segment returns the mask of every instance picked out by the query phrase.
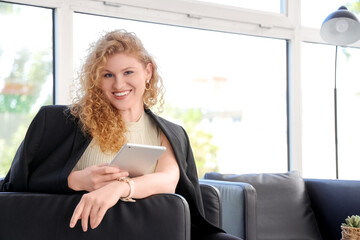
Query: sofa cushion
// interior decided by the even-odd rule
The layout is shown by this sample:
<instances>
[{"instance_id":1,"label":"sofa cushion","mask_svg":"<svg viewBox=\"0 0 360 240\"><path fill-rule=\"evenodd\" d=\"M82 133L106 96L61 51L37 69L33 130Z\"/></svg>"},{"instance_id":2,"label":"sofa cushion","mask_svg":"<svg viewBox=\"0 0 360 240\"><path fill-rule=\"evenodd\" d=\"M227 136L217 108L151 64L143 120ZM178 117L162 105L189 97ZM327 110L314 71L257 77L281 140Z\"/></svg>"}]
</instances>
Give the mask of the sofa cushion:
<instances>
[{"instance_id":1,"label":"sofa cushion","mask_svg":"<svg viewBox=\"0 0 360 240\"><path fill-rule=\"evenodd\" d=\"M257 197L257 235L259 240L317 240L321 238L313 212L311 208L311 204L305 188L305 184L299 172L293 171L286 173L277 173L247 174L237 175L231 174L209 173L205 174L205 178L217 180L249 183L256 189Z\"/></svg>"}]
</instances>

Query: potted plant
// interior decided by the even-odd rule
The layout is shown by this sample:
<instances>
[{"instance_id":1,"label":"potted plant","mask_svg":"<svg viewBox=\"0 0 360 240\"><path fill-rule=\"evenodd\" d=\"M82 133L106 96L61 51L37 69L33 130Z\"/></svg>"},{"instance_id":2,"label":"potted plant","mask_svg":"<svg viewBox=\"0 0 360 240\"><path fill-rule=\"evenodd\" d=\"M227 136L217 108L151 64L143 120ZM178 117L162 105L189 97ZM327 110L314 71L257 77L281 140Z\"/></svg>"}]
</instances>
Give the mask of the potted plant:
<instances>
[{"instance_id":1,"label":"potted plant","mask_svg":"<svg viewBox=\"0 0 360 240\"><path fill-rule=\"evenodd\" d=\"M340 240L360 240L360 216L356 215L352 215L351 217L348 216L345 220L346 223L342 223L341 227L342 231L342 239Z\"/></svg>"}]
</instances>

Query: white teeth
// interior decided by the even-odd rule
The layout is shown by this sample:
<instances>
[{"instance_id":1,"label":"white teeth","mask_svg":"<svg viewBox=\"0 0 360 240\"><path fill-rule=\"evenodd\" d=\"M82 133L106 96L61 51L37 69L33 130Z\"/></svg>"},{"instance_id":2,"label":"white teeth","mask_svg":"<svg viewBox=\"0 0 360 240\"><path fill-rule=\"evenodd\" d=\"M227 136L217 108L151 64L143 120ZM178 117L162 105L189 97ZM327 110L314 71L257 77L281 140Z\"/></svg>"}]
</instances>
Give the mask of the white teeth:
<instances>
[{"instance_id":1,"label":"white teeth","mask_svg":"<svg viewBox=\"0 0 360 240\"><path fill-rule=\"evenodd\" d=\"M125 91L127 92L115 93L114 94L114 95L119 97L122 96L123 96L129 93L131 91Z\"/></svg>"}]
</instances>

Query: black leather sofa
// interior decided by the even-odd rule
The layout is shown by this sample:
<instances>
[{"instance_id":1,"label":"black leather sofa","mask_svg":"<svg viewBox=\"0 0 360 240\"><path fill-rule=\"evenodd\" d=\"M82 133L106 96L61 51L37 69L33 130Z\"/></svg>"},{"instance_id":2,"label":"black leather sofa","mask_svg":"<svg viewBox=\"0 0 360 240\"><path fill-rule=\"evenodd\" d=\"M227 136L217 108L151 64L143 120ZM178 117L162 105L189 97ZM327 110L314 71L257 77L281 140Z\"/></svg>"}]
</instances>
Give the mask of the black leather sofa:
<instances>
[{"instance_id":1,"label":"black leather sofa","mask_svg":"<svg viewBox=\"0 0 360 240\"><path fill-rule=\"evenodd\" d=\"M234 235L239 236L246 240L319 240L341 240L341 226L347 216L360 215L360 181L348 180L314 179L304 179L296 172L274 174L245 174L239 175L231 174L209 173L200 181L204 184L209 184L219 188L222 204L222 228Z\"/></svg>"}]
</instances>

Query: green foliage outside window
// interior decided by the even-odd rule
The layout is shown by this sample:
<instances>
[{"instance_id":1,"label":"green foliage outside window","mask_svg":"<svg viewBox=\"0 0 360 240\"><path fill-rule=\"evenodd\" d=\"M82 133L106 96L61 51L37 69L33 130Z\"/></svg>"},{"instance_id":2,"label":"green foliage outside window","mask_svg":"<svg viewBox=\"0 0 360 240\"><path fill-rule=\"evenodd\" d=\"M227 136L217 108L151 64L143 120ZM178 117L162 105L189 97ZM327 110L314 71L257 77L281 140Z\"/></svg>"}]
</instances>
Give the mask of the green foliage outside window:
<instances>
[{"instance_id":1,"label":"green foliage outside window","mask_svg":"<svg viewBox=\"0 0 360 240\"><path fill-rule=\"evenodd\" d=\"M23 49L18 52L18 56L14 62L12 71L6 79L5 77L5 85L0 94L0 121L5 128L1 131L0 140L0 176L4 176L10 166L12 160L19 145L25 134L27 127L34 115L33 107L37 102L41 94L42 87L47 79L52 73L52 61L46 59L51 51L47 52L38 52L31 56L27 53L26 49ZM52 96L48 96L38 105L52 104Z\"/></svg>"},{"instance_id":2,"label":"green foliage outside window","mask_svg":"<svg viewBox=\"0 0 360 240\"><path fill-rule=\"evenodd\" d=\"M218 171L218 167L217 156L218 147L212 143L213 134L203 130L200 128L200 124L203 119L203 115L200 109L182 109L176 108L172 106L165 106L164 117L170 117L181 122L180 124L184 127L189 136L190 141L194 156L197 168L199 178L203 177L206 172Z\"/></svg>"},{"instance_id":3,"label":"green foliage outside window","mask_svg":"<svg viewBox=\"0 0 360 240\"><path fill-rule=\"evenodd\" d=\"M0 177L6 174L15 155L16 151L24 137L29 124L40 106L48 104L52 104L52 89L43 89L47 82L52 82L52 42L49 40L49 47L44 46L40 49L33 48L30 46L19 46L19 50L15 54L13 59L9 59L6 61L13 61L11 69L6 73L3 66L1 75L6 77L0 79L0 120L2 127L0 130ZM31 7L7 3L0 3L0 15L5 16L9 16L12 14L18 14L21 18L22 9ZM2 44L10 44L0 41L0 60L8 49ZM42 30L47 35L52 35L51 31ZM34 34L40 29L34 28ZM25 44L29 40L24 36ZM5 32L1 28L0 31Z\"/></svg>"}]
</instances>

